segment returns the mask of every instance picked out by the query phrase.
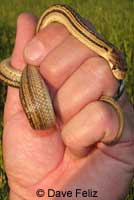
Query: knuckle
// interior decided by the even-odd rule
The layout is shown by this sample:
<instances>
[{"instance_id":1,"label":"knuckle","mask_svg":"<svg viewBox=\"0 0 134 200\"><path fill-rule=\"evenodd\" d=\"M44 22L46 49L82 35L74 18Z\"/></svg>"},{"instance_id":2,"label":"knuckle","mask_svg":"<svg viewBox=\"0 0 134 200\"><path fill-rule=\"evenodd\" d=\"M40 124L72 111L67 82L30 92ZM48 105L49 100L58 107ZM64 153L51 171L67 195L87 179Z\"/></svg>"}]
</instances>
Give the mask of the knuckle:
<instances>
[{"instance_id":1,"label":"knuckle","mask_svg":"<svg viewBox=\"0 0 134 200\"><path fill-rule=\"evenodd\" d=\"M107 61L104 58L97 56L90 58L86 61L86 64L84 68L85 68L86 72L90 73L90 75L95 79L93 80L97 80L97 83L101 86L102 90L106 92L108 91L110 95L114 95L112 94L117 90L118 86L118 82L113 75L109 65Z\"/></svg>"},{"instance_id":2,"label":"knuckle","mask_svg":"<svg viewBox=\"0 0 134 200\"><path fill-rule=\"evenodd\" d=\"M70 132L68 135L68 131L67 133L66 129L67 128L63 129L61 134L62 136L62 138L64 142L66 145L66 146L71 147L75 146L76 144L76 137L75 139L74 134L70 134Z\"/></svg>"},{"instance_id":3,"label":"knuckle","mask_svg":"<svg viewBox=\"0 0 134 200\"><path fill-rule=\"evenodd\" d=\"M68 33L68 32L64 25L58 23L54 23L49 25L48 24L47 30L48 28L48 33L50 34L53 33L55 34L58 33L56 34L60 36L62 34ZM53 34L53 36L54 36L54 35Z\"/></svg>"},{"instance_id":4,"label":"knuckle","mask_svg":"<svg viewBox=\"0 0 134 200\"><path fill-rule=\"evenodd\" d=\"M50 43L50 38L52 43L53 40L61 40L63 37L63 40L65 36L69 34L67 30L62 24L56 23L51 23L53 24L49 24L46 28L41 30L37 35L37 37L41 37L46 39L45 40L46 44L48 39L48 43Z\"/></svg>"},{"instance_id":5,"label":"knuckle","mask_svg":"<svg viewBox=\"0 0 134 200\"><path fill-rule=\"evenodd\" d=\"M50 77L52 77L53 81L55 79L56 80L58 75L58 71L56 58L55 60L54 57L51 56L51 59L50 56L47 56L41 64L40 67L41 71L45 74Z\"/></svg>"},{"instance_id":6,"label":"knuckle","mask_svg":"<svg viewBox=\"0 0 134 200\"><path fill-rule=\"evenodd\" d=\"M108 95L114 95L117 90L118 86L118 82L113 75L112 71L107 61L103 58L98 57L96 60L95 65L96 63L96 73L97 79L102 86L102 88L103 92L107 94Z\"/></svg>"},{"instance_id":7,"label":"knuckle","mask_svg":"<svg viewBox=\"0 0 134 200\"><path fill-rule=\"evenodd\" d=\"M107 76L110 70L109 71L109 67L107 61L106 62L103 58L96 56L94 56L96 57L88 58L84 64L81 69L86 73L90 73L90 75L95 76L93 77L99 81L103 81L102 80L104 81L104 77L108 77Z\"/></svg>"},{"instance_id":8,"label":"knuckle","mask_svg":"<svg viewBox=\"0 0 134 200\"><path fill-rule=\"evenodd\" d=\"M108 64L106 60L100 57L93 57L95 58L91 59L91 66L93 66L94 70L95 68L97 78L100 80L104 80L105 75L106 76L109 76L109 72L111 75L111 72Z\"/></svg>"},{"instance_id":9,"label":"knuckle","mask_svg":"<svg viewBox=\"0 0 134 200\"><path fill-rule=\"evenodd\" d=\"M108 108L108 104L107 106L106 103L102 102L98 102L93 106L95 106L96 114L96 119L98 122L98 124L108 124L108 122L111 117L111 115Z\"/></svg>"}]
</instances>

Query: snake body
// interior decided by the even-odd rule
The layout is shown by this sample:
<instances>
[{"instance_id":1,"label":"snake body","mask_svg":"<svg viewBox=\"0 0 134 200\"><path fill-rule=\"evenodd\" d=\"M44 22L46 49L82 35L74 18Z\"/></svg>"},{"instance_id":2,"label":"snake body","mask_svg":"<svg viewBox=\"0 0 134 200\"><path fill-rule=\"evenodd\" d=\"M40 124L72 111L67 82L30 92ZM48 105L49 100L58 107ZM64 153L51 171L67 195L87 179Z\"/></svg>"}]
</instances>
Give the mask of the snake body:
<instances>
[{"instance_id":1,"label":"snake body","mask_svg":"<svg viewBox=\"0 0 134 200\"><path fill-rule=\"evenodd\" d=\"M19 88L20 94L20 99L24 110L32 127L35 129L44 129L52 127L55 123L56 119L50 96L45 82L39 73L36 67L32 66L26 66L22 72L13 68L10 64L10 59L4 59L0 64L0 79L9 85L15 87ZM81 16L68 6L64 5L55 5L48 8L42 15L37 23L36 32L37 33L42 29L54 22L62 23L68 30L71 34L86 46L95 52L100 56L106 59L110 67L115 78L119 80L123 80L125 76L126 69L125 68L125 60L122 53L114 46L103 38L102 36L95 32L90 28L86 25Z\"/></svg>"}]
</instances>

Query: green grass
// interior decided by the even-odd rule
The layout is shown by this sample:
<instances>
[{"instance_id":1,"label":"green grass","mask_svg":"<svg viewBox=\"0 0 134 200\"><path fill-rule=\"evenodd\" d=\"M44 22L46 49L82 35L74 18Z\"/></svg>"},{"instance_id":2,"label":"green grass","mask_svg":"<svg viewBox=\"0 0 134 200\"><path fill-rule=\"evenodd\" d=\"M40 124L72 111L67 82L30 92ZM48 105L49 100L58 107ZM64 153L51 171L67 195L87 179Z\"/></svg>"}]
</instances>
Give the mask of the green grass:
<instances>
[{"instance_id":1,"label":"green grass","mask_svg":"<svg viewBox=\"0 0 134 200\"><path fill-rule=\"evenodd\" d=\"M134 0L113 0L109 1L105 0L61 0L15 0L0 0L0 61L11 54L15 38L16 26L16 22L18 15L22 12L30 12L34 13L39 16L43 11L45 9L49 6L53 4L60 3L65 3L70 5L75 8L78 12L86 18L91 20L96 27L98 31L102 33L106 38L117 46L125 53L127 62L128 71L126 79L126 88L131 102L134 103L134 70L133 66L134 62L134 41L133 37L134 33L134 17L133 13L134 9ZM4 200L8 199L7 195L8 189L6 178L4 171L2 159L2 155L1 140L0 141L0 170L2 182L0 178L0 200ZM2 123L3 107L5 98L4 98L6 90L4 85L0 84L0 138L2 138ZM132 200L134 192L134 184L131 184L129 194L126 200Z\"/></svg>"}]
</instances>

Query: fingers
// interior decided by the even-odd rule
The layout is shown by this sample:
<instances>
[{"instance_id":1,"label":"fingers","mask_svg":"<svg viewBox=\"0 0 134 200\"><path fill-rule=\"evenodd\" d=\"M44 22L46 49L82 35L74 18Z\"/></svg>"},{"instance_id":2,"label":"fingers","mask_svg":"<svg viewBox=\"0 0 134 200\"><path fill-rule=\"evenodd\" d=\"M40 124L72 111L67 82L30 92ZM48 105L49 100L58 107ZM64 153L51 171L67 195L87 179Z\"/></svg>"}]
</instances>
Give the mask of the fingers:
<instances>
[{"instance_id":1,"label":"fingers","mask_svg":"<svg viewBox=\"0 0 134 200\"><path fill-rule=\"evenodd\" d=\"M60 116L63 122L63 128L62 135L64 142L68 148L76 154L82 156L88 153L89 147L99 142L107 135L107 139L109 140L115 137L119 127L119 123L117 114L113 107L103 102L97 101L101 95L105 95L112 96L116 93L118 86L118 82L114 77L108 64L104 59L99 57L93 52L82 44L71 35L69 34L63 34L63 38L60 38L58 42L52 41L54 47L52 49L51 45L47 46L46 40L50 37L43 38L43 34L46 34L47 30L46 29L41 32L43 33L38 33L38 38L42 44L42 45L45 50L42 57L35 56L33 60L28 58L25 53L25 57L30 64L35 63L36 65L40 65L40 70L45 79L58 91L55 98L55 105L57 112ZM26 53L28 47L25 50Z\"/></svg>"},{"instance_id":2,"label":"fingers","mask_svg":"<svg viewBox=\"0 0 134 200\"><path fill-rule=\"evenodd\" d=\"M98 76L95 80L99 77L102 83L106 77L106 82L109 82L108 86L113 80L113 85L111 84L112 88L117 88L118 84L112 74L108 64L105 60L101 59L94 64L94 61L86 62L91 58L98 57L96 53L92 51L71 35L64 26L60 24L55 23L50 25L39 32L29 44L25 47L24 54L26 61L30 64L40 65L40 70L45 79L56 89L60 88L67 79L83 65L83 66L87 65L88 73L92 70L91 77L94 72L95 75L95 68L97 62L98 72L99 70ZM108 90L110 94L112 89ZM86 68L82 67L86 72ZM111 92L114 93L114 91Z\"/></svg>"},{"instance_id":3,"label":"fingers","mask_svg":"<svg viewBox=\"0 0 134 200\"><path fill-rule=\"evenodd\" d=\"M97 54L86 47L71 35L69 33L63 25L55 23L51 24L44 29L39 32L30 43L29 42L25 48L24 53L25 60L30 64L33 64L39 66L40 64L40 70L44 77L48 80L50 84L57 88L59 88L62 83L72 74L72 72L76 70L84 60L88 58L88 57L97 56Z\"/></svg>"},{"instance_id":4,"label":"fingers","mask_svg":"<svg viewBox=\"0 0 134 200\"><path fill-rule=\"evenodd\" d=\"M63 122L65 123L64 128L62 133L63 139L67 145L72 149L73 146L77 147L75 141L80 142L80 147L79 145L77 151L93 144L101 140L106 132L110 133L115 134L118 128L118 121L116 112L109 106L102 102L97 102L97 101L101 95L108 95L113 96L117 89L118 83L112 74L109 66L107 62L102 58L98 57L96 53L87 48L71 35L68 32L65 27L59 24L55 23L50 25L45 29L39 32L34 38L31 42L29 42L25 48L24 55L26 62L36 65L40 65L40 70L45 79L58 91L55 98L55 105L57 113L59 114ZM85 127L82 129L83 133L81 133L81 127ZM92 125L90 126L90 121ZM73 132L75 129L75 133Z\"/></svg>"},{"instance_id":5,"label":"fingers","mask_svg":"<svg viewBox=\"0 0 134 200\"><path fill-rule=\"evenodd\" d=\"M107 135L107 141L110 141L115 137L119 127L118 117L116 112L111 105L99 101L95 101L87 105L64 126L62 132L62 136L63 140L66 145L72 152L78 156L83 156L89 153L89 148L92 148L90 147L103 139L104 139L105 135Z\"/></svg>"},{"instance_id":6,"label":"fingers","mask_svg":"<svg viewBox=\"0 0 134 200\"><path fill-rule=\"evenodd\" d=\"M40 69L40 70L44 77L48 80L51 85L57 89L64 83L66 79L71 76L73 72L77 70L84 61L90 57L93 57L98 55L96 53L92 51L76 39L71 35L69 35L63 42L54 49L51 52L43 61L41 64Z\"/></svg>"},{"instance_id":7,"label":"fingers","mask_svg":"<svg viewBox=\"0 0 134 200\"><path fill-rule=\"evenodd\" d=\"M55 105L56 109L63 121L67 121L68 120L88 103L98 99L102 95L114 95L118 87L118 83L114 77L108 64L105 60L99 57L96 53L92 51L75 38L66 30L64 26L55 23L50 25L45 29L41 31L35 36L34 41L34 46L37 47L38 40L44 49L42 52L43 57L34 56L35 54L30 50L29 43L25 49L25 57L28 63L33 64L40 65L40 71L49 84L57 91L58 90L56 97ZM67 101L69 97L71 97L71 101ZM32 62L31 56L35 57ZM51 41L50 37L55 39ZM28 52L32 54L28 56ZM47 44L49 40L49 45ZM36 50L38 51L38 47Z\"/></svg>"},{"instance_id":8,"label":"fingers","mask_svg":"<svg viewBox=\"0 0 134 200\"><path fill-rule=\"evenodd\" d=\"M61 118L65 122L67 121L78 112L87 104L100 98L101 95L104 95L113 96L117 90L118 84L118 83L113 76L107 62L103 59L99 57L93 57L86 60L68 79L62 86L58 91L56 97L56 105ZM71 97L70 101L67 100Z\"/></svg>"},{"instance_id":9,"label":"fingers","mask_svg":"<svg viewBox=\"0 0 134 200\"><path fill-rule=\"evenodd\" d=\"M30 14L24 13L20 15L17 21L17 29L15 45L11 59L11 63L14 68L18 68L16 69L22 70L26 64L25 61L23 57L23 50L26 44L33 36L35 32L35 25L36 27L37 18ZM21 110L22 110L22 108L20 104L19 95L18 89L8 87L7 99L6 100L4 116L4 124L8 120L14 115Z\"/></svg>"}]
</instances>

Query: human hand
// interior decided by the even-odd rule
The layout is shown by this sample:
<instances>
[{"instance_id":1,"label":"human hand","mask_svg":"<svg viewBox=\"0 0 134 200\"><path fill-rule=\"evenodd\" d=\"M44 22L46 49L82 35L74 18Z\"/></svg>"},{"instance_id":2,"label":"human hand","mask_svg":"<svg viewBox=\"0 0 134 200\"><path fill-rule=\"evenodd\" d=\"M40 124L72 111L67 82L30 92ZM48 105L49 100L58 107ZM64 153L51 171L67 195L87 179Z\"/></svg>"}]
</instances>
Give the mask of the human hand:
<instances>
[{"instance_id":1,"label":"human hand","mask_svg":"<svg viewBox=\"0 0 134 200\"><path fill-rule=\"evenodd\" d=\"M113 146L104 145L101 141L106 131L115 135L119 127L117 114L110 105L98 100L102 94L112 96L116 93L118 87L118 83L113 76L109 67L106 61L87 48L72 36L68 32L62 25L56 23L49 25L46 29L41 31L34 37L34 32L37 20L36 18L28 14L22 14L18 20L16 41L11 60L12 64L15 68L23 69L26 63L32 64L40 66L40 71L43 77L47 80L58 119L58 126L48 131L35 131L31 128L20 103L18 89L9 87L6 101L4 119L4 136L3 140L4 154L4 160L10 188L10 199L16 200L27 199L38 199L36 192L40 187L46 191L50 188L57 190L72 190L74 199L83 199L82 195L75 196L76 187L85 190L90 189L98 191L96 199L100 198L104 200L123 199L128 191L129 184L132 177L134 166L134 160L133 156L134 150L134 126L132 122L134 115L133 110L125 93L121 98L120 103L125 114L125 126L123 135L119 143ZM28 42L33 38L34 44ZM69 199L67 197L62 199Z\"/></svg>"}]
</instances>

